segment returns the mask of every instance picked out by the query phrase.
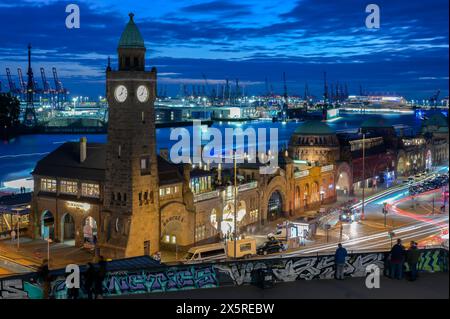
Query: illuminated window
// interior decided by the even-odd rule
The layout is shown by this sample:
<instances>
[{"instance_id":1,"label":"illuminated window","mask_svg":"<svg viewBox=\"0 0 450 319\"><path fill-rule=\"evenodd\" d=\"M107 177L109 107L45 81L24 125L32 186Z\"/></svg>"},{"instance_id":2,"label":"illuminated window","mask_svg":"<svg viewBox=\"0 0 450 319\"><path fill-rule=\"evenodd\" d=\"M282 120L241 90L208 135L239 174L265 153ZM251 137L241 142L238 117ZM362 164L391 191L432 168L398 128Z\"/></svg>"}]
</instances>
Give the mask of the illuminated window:
<instances>
[{"instance_id":1,"label":"illuminated window","mask_svg":"<svg viewBox=\"0 0 450 319\"><path fill-rule=\"evenodd\" d=\"M166 243L170 243L170 237L172 236L168 235L165 235L164 238L164 242Z\"/></svg>"},{"instance_id":2,"label":"illuminated window","mask_svg":"<svg viewBox=\"0 0 450 319\"><path fill-rule=\"evenodd\" d=\"M195 240L198 241L202 240L206 238L206 225L198 225L196 228L195 236Z\"/></svg>"},{"instance_id":3,"label":"illuminated window","mask_svg":"<svg viewBox=\"0 0 450 319\"><path fill-rule=\"evenodd\" d=\"M100 194L99 190L99 186L98 184L88 183L82 183L82 196L89 197L99 198Z\"/></svg>"},{"instance_id":4,"label":"illuminated window","mask_svg":"<svg viewBox=\"0 0 450 319\"><path fill-rule=\"evenodd\" d=\"M250 212L250 218L251 222L256 222L258 219L258 210L256 209L251 211Z\"/></svg>"},{"instance_id":5,"label":"illuminated window","mask_svg":"<svg viewBox=\"0 0 450 319\"><path fill-rule=\"evenodd\" d=\"M163 197L165 194L165 189L164 188L160 188L159 193L160 197Z\"/></svg>"},{"instance_id":6,"label":"illuminated window","mask_svg":"<svg viewBox=\"0 0 450 319\"><path fill-rule=\"evenodd\" d=\"M170 195L171 193L171 187L167 187L166 190L166 195Z\"/></svg>"},{"instance_id":7,"label":"illuminated window","mask_svg":"<svg viewBox=\"0 0 450 319\"><path fill-rule=\"evenodd\" d=\"M143 170L147 169L147 162L145 158L142 158L141 161L141 170Z\"/></svg>"},{"instance_id":8,"label":"illuminated window","mask_svg":"<svg viewBox=\"0 0 450 319\"><path fill-rule=\"evenodd\" d=\"M73 181L66 181L64 180L60 182L60 191L61 193L70 194L77 194L78 192L78 183Z\"/></svg>"},{"instance_id":9,"label":"illuminated window","mask_svg":"<svg viewBox=\"0 0 450 319\"><path fill-rule=\"evenodd\" d=\"M143 157L141 157L140 162L141 175L145 175L150 174L150 158L147 156Z\"/></svg>"},{"instance_id":10,"label":"illuminated window","mask_svg":"<svg viewBox=\"0 0 450 319\"><path fill-rule=\"evenodd\" d=\"M57 185L56 180L52 179L48 179L44 178L42 179L41 180L41 191L54 192L56 192Z\"/></svg>"}]
</instances>

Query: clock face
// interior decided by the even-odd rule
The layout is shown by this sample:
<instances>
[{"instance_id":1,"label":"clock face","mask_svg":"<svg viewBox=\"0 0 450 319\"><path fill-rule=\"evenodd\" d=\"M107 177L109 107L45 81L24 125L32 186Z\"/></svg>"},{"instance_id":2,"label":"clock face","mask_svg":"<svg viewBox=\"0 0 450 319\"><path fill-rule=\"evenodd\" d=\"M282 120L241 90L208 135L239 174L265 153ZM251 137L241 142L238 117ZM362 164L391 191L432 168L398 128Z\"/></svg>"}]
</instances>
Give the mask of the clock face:
<instances>
[{"instance_id":1,"label":"clock face","mask_svg":"<svg viewBox=\"0 0 450 319\"><path fill-rule=\"evenodd\" d=\"M118 102L123 102L126 100L128 92L127 91L126 87L124 85L120 85L118 86L117 86L114 93L115 97Z\"/></svg>"},{"instance_id":2,"label":"clock face","mask_svg":"<svg viewBox=\"0 0 450 319\"><path fill-rule=\"evenodd\" d=\"M140 102L146 102L148 100L149 94L147 87L143 85L140 85L137 90L137 97Z\"/></svg>"}]
</instances>

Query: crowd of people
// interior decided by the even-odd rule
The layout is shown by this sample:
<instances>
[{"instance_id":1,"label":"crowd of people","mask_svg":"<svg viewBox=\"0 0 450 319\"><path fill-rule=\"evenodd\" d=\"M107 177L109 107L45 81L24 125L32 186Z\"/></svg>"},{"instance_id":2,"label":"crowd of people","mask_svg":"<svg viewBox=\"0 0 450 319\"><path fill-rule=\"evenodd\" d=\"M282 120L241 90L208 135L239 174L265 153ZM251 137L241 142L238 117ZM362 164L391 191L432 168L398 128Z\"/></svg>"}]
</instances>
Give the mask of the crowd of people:
<instances>
[{"instance_id":1,"label":"crowd of people","mask_svg":"<svg viewBox=\"0 0 450 319\"><path fill-rule=\"evenodd\" d=\"M396 244L391 249L388 255L387 262L387 268L385 273L392 279L402 280L405 276L405 263L408 267L408 278L411 282L417 280L418 268L418 264L421 253L419 248L417 242L411 241L408 250L403 246L401 239L397 239ZM343 280L347 254L347 250L339 243L335 253L335 265L336 269L335 276L337 280Z\"/></svg>"}]
</instances>

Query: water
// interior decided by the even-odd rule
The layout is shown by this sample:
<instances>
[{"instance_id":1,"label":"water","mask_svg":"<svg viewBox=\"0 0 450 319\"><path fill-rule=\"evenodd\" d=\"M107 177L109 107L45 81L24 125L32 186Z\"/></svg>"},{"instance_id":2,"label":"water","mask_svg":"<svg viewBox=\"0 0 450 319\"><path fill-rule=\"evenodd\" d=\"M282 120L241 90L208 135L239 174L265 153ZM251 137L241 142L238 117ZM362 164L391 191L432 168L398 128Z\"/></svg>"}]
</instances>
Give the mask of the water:
<instances>
[{"instance_id":1,"label":"water","mask_svg":"<svg viewBox=\"0 0 450 319\"><path fill-rule=\"evenodd\" d=\"M29 177L37 161L55 149L63 143L69 141L78 141L81 136L86 136L89 142L106 142L106 134L86 135L87 134L74 135L52 135L38 134L36 135L24 135L13 139L0 145L0 187L5 182ZM226 128L233 128L240 127L244 130L249 127L253 127L254 129L263 128L267 129L267 135L269 135L268 128L278 128L278 143L279 147L283 147L287 145L293 132L301 123L290 122L286 123L266 121L258 121L256 122L227 122L215 123L213 126L224 132ZM365 119L363 115L355 114L348 114L335 121L327 123L336 130L357 129L361 123ZM383 116L387 123L393 125L407 125L417 130L420 126L421 122L412 114L392 114ZM157 148L169 148L177 141L171 141L170 136L171 128L161 128L156 130L157 140ZM192 126L187 129L192 132Z\"/></svg>"}]
</instances>

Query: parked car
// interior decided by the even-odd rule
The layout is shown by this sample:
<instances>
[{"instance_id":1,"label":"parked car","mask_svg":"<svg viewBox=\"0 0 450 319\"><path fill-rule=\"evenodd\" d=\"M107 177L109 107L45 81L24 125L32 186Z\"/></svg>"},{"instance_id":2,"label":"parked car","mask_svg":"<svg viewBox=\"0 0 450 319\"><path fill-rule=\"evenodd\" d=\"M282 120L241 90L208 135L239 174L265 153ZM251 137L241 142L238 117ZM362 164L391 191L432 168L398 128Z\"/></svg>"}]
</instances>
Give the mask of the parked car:
<instances>
[{"instance_id":1,"label":"parked car","mask_svg":"<svg viewBox=\"0 0 450 319\"><path fill-rule=\"evenodd\" d=\"M269 240L274 239L281 241L286 241L287 239L287 231L286 227L282 227L284 228L279 228L273 233L269 233L267 236L267 237Z\"/></svg>"},{"instance_id":2,"label":"parked car","mask_svg":"<svg viewBox=\"0 0 450 319\"><path fill-rule=\"evenodd\" d=\"M227 256L224 244L220 243L212 244L194 247L189 250L186 255L184 259L184 263L199 263L204 262L221 260L225 260Z\"/></svg>"},{"instance_id":3,"label":"parked car","mask_svg":"<svg viewBox=\"0 0 450 319\"><path fill-rule=\"evenodd\" d=\"M285 250L285 246L280 241L276 240L270 240L266 242L263 245L257 249L257 254L260 255L265 255L275 253L280 253Z\"/></svg>"}]
</instances>

